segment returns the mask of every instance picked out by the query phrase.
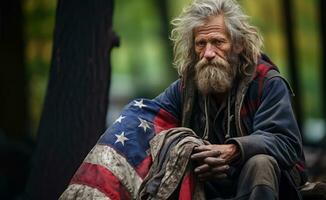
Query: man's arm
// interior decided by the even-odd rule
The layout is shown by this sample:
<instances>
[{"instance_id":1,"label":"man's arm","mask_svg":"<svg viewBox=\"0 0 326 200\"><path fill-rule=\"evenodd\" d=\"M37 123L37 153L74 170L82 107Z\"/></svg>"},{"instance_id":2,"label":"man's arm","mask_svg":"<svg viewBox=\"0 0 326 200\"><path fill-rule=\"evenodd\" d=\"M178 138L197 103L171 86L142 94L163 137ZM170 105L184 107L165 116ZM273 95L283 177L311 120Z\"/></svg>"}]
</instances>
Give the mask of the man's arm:
<instances>
[{"instance_id":1,"label":"man's arm","mask_svg":"<svg viewBox=\"0 0 326 200\"><path fill-rule=\"evenodd\" d=\"M242 163L251 157L258 154L267 154L273 156L283 168L290 168L298 161L302 151L302 142L301 137L291 105L290 96L288 89L283 79L279 77L275 77L266 81L263 92L261 104L254 116L253 125L253 131L250 135L242 137L232 138L227 141L227 143L234 143L240 146Z\"/></svg>"}]
</instances>

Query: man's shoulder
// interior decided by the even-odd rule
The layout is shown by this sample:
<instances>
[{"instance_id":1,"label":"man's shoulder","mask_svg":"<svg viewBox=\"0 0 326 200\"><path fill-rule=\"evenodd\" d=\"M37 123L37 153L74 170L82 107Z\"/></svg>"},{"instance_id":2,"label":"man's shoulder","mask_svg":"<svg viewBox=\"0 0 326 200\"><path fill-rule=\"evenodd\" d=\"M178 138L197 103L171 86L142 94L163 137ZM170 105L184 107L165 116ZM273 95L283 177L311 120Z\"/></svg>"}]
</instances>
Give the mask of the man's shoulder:
<instances>
[{"instance_id":1,"label":"man's shoulder","mask_svg":"<svg viewBox=\"0 0 326 200\"><path fill-rule=\"evenodd\" d=\"M260 58L258 63L256 67L254 78L254 80L265 80L271 78L271 76L281 76L278 68L266 55L262 54L261 58Z\"/></svg>"},{"instance_id":2,"label":"man's shoulder","mask_svg":"<svg viewBox=\"0 0 326 200\"><path fill-rule=\"evenodd\" d=\"M270 93L274 93L282 96L290 94L290 96L294 96L293 91L289 83L286 78L282 76L277 66L272 62L270 60L267 56L263 56L259 59L259 63L257 64L255 74L252 81L250 83L247 90L246 95L250 100L250 102L258 102L257 104L259 105L263 97Z\"/></svg>"},{"instance_id":3,"label":"man's shoulder","mask_svg":"<svg viewBox=\"0 0 326 200\"><path fill-rule=\"evenodd\" d=\"M269 57L264 54L262 54L256 67L255 73L252 83L251 81L251 85L255 85L256 86L262 90L268 85L274 84L281 85L285 86L292 95L294 95L293 91L289 83L286 79L280 72L279 68L273 63Z\"/></svg>"}]
</instances>

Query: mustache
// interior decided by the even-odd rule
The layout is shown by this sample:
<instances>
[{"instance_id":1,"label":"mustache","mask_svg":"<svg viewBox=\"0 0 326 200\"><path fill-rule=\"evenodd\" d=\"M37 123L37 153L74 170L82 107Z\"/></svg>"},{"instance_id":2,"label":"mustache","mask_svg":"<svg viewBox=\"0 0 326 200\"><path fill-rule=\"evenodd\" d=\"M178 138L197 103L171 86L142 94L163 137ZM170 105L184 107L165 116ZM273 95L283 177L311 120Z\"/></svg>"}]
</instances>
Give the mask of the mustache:
<instances>
[{"instance_id":1,"label":"mustache","mask_svg":"<svg viewBox=\"0 0 326 200\"><path fill-rule=\"evenodd\" d=\"M196 67L195 65L196 70L201 70L206 67L209 66L211 67L222 68L230 67L230 65L228 61L218 56L215 57L215 58L211 60L207 60L206 58L203 58L197 62Z\"/></svg>"}]
</instances>

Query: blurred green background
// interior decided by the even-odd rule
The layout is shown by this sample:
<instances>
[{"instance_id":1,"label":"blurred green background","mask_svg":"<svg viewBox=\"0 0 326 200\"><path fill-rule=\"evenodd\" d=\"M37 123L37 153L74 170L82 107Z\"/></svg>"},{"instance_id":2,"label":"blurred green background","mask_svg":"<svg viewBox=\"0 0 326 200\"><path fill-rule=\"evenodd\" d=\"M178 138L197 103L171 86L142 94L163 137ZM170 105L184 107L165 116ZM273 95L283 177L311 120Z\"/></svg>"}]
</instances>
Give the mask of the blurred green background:
<instances>
[{"instance_id":1,"label":"blurred green background","mask_svg":"<svg viewBox=\"0 0 326 200\"><path fill-rule=\"evenodd\" d=\"M112 78L110 94L110 106L108 114L108 125L118 115L123 105L135 97L146 97L153 98L178 77L172 65L172 48L167 36L171 29L169 22L180 13L183 7L191 2L188 0L180 0L176 1L170 0L165 4L159 1L149 0L116 0L115 5L113 23L114 29L120 37L121 43L120 47L113 50L111 55L112 61ZM308 140L320 140L325 132L325 123L322 116L321 83L320 73L321 69L318 5L318 0L294 0L293 4L295 43L297 51L300 86L302 93L304 128L305 132L313 132L304 138ZM24 10L27 72L29 87L29 110L31 122L31 133L35 136L40 118L48 78L51 56L56 4L54 0L31 0L24 1L23 10ZM286 42L281 0L240 0L246 13L251 16L252 23L256 25L262 32L265 43L264 51L280 68L281 72L285 77L289 77Z\"/></svg>"}]
</instances>

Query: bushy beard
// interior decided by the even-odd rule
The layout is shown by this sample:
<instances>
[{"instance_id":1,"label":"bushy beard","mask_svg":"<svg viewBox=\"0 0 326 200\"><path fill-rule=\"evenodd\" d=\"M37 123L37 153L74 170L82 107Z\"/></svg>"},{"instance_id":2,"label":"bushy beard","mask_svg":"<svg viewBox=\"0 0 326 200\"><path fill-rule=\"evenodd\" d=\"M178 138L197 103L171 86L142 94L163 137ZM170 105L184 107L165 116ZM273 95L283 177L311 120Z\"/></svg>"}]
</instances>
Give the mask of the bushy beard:
<instances>
[{"instance_id":1,"label":"bushy beard","mask_svg":"<svg viewBox=\"0 0 326 200\"><path fill-rule=\"evenodd\" d=\"M209 61L205 58L201 59L195 66L196 76L196 81L198 89L201 93L205 95L212 94L224 93L228 91L232 86L233 81L236 75L236 62L232 62L232 64L226 60L216 56L213 60Z\"/></svg>"}]
</instances>

